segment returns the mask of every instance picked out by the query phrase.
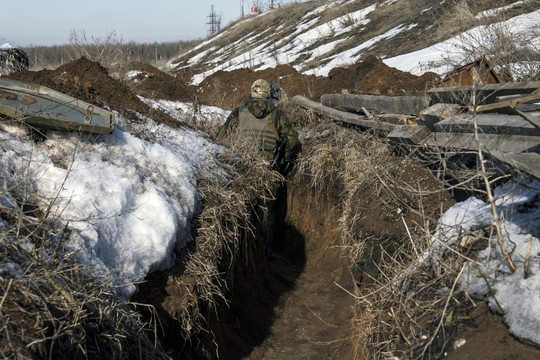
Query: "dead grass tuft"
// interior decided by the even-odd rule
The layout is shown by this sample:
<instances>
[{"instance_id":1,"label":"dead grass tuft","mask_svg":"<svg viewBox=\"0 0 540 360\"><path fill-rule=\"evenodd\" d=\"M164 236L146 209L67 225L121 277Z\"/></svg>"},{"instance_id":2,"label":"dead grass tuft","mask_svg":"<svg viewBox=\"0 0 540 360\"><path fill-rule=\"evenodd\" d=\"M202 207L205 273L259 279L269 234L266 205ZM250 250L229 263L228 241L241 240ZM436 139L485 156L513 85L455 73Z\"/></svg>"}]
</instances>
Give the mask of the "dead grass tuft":
<instances>
[{"instance_id":1,"label":"dead grass tuft","mask_svg":"<svg viewBox=\"0 0 540 360\"><path fill-rule=\"evenodd\" d=\"M75 262L71 254L64 250L62 243L69 235L65 229L45 220L39 210L26 204L24 208L11 203L9 208L4 201L0 207L0 292L0 353L2 358L86 359L99 357L106 353L110 358L157 359L168 359L168 355L160 348L155 335L158 325L153 319L149 322L144 322L135 310L136 304L116 300L111 286L97 279L83 266ZM2 189L0 196L4 199L13 199L10 194L15 189Z\"/></svg>"},{"instance_id":2,"label":"dead grass tuft","mask_svg":"<svg viewBox=\"0 0 540 360\"><path fill-rule=\"evenodd\" d=\"M283 178L279 173L270 169L267 162L259 156L251 141L233 136L218 139L230 150L224 150L218 157L225 171L202 177L197 187L203 196L203 208L197 219L194 248L187 252L182 260L186 270L175 280L191 294L192 301L183 309L179 309L176 319L180 324L186 338L191 338L202 334L211 341L201 344L200 356L211 358L218 356L219 326L220 315L228 306L227 292L234 286L235 276L242 268L255 268L264 249L259 231L265 226L268 219L268 209Z\"/></svg>"},{"instance_id":3,"label":"dead grass tuft","mask_svg":"<svg viewBox=\"0 0 540 360\"><path fill-rule=\"evenodd\" d=\"M452 69L470 62L482 56L486 56L495 69L506 82L521 81L534 81L540 78L540 49L534 41L540 33L540 26L532 23L526 34L513 31L506 22L514 16L527 11L532 6L532 2L519 2L500 0L473 1L461 0L448 2L448 6L443 6L439 11L440 22L437 27L438 38L446 34L460 34L465 30L471 28L471 24L483 25L476 31L459 35L456 44L446 50L448 55L437 65L443 65Z\"/></svg>"},{"instance_id":4,"label":"dead grass tuft","mask_svg":"<svg viewBox=\"0 0 540 360\"><path fill-rule=\"evenodd\" d=\"M341 214L340 220L341 245L346 247L352 272L358 282L356 297L358 311L356 338L357 358L385 359L394 356L401 358L437 358L459 325L460 318L470 304L456 286L457 279L467 259L465 249L458 249L445 254L432 254L431 262L420 262L421 255L430 251L432 228L441 214L443 205L439 203L441 211L427 210L426 198L444 191L442 186L427 190L420 182L412 184L406 183L401 177L403 169L415 162L406 157L397 157L389 146L372 134L342 127L327 119L323 119L304 111L303 117L293 113L291 117L305 126L301 129L303 149L299 157L295 176L329 197L334 197ZM366 224L366 217L390 217L404 226L408 235L402 238L396 238L392 235L372 232ZM378 213L366 214L362 202L368 198L377 201Z\"/></svg>"}]
</instances>

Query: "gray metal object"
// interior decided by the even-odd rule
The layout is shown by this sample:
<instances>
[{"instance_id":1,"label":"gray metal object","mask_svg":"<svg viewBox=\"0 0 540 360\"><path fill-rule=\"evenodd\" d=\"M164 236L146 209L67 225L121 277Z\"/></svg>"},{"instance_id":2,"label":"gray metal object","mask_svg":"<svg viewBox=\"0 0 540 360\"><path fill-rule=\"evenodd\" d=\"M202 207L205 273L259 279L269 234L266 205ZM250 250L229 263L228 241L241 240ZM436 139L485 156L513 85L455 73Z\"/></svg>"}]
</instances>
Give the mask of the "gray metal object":
<instances>
[{"instance_id":1,"label":"gray metal object","mask_svg":"<svg viewBox=\"0 0 540 360\"><path fill-rule=\"evenodd\" d=\"M114 128L114 113L43 86L7 79L0 79L0 114L36 127L42 127L51 129L69 131L73 130L101 134L111 133Z\"/></svg>"}]
</instances>

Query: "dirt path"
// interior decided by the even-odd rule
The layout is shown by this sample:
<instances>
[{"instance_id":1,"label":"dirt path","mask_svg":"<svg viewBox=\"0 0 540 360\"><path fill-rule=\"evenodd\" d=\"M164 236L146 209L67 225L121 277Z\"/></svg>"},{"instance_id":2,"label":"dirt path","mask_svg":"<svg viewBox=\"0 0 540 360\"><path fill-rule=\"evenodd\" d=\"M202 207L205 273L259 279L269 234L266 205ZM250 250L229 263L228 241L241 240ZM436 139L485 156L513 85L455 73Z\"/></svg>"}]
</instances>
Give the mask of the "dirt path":
<instances>
[{"instance_id":1,"label":"dirt path","mask_svg":"<svg viewBox=\"0 0 540 360\"><path fill-rule=\"evenodd\" d=\"M271 327L269 337L246 358L251 359L344 359L351 358L352 345L350 339L351 327L354 317L352 297L333 283L343 284L348 282L347 276L337 265L333 265L328 261L323 261L318 264L307 268L296 280L296 286L290 293L284 294L276 310L278 317ZM283 264L272 264L280 269L276 272L282 276L286 276L287 266L291 272L298 271L291 267Z\"/></svg>"},{"instance_id":2,"label":"dirt path","mask_svg":"<svg viewBox=\"0 0 540 360\"><path fill-rule=\"evenodd\" d=\"M270 262L273 273L285 282L294 282L294 287L290 291L282 295L274 311L276 316L269 330L269 336L245 359L353 359L352 326L355 318L354 307L354 298L348 292L353 292L353 282L342 247L338 247L336 226L337 222L329 207L320 199L315 199L308 192L297 189L289 193L289 207L283 233L279 237L276 244L277 252L285 255L285 259L275 258Z\"/></svg>"}]
</instances>

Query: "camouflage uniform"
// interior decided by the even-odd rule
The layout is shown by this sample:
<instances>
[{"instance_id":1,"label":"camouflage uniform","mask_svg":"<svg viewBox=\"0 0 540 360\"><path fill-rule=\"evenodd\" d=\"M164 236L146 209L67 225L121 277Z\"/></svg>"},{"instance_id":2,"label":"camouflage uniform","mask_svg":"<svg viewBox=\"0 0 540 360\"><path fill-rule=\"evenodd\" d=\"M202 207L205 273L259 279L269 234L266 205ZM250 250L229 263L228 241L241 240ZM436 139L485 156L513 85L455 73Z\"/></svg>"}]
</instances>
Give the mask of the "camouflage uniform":
<instances>
[{"instance_id":1,"label":"camouflage uniform","mask_svg":"<svg viewBox=\"0 0 540 360\"><path fill-rule=\"evenodd\" d=\"M246 104L233 110L227 119L221 130L222 133L229 133L235 131L241 131L255 139L259 144L259 148L261 152L269 161L273 160L276 148L277 140L281 139L285 140L285 144L282 156L283 162L281 167L288 167L294 160L299 149L299 145L298 134L291 125L285 113L276 107L273 102L267 101L270 94L269 86L266 81L257 80L252 87L251 95ZM256 86L261 85L262 91Z\"/></svg>"}]
</instances>

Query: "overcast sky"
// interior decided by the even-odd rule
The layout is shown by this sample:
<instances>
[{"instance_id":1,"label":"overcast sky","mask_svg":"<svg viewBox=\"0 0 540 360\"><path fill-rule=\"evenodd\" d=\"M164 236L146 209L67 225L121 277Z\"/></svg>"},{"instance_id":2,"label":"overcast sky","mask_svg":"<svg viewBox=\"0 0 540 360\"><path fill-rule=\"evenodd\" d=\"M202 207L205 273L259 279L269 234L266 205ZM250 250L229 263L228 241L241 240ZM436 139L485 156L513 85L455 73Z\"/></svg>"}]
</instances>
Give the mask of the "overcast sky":
<instances>
[{"instance_id":1,"label":"overcast sky","mask_svg":"<svg viewBox=\"0 0 540 360\"><path fill-rule=\"evenodd\" d=\"M240 17L243 2L245 14L249 13L253 0L107 0L0 0L0 44L8 42L14 46L45 45L59 45L68 43L70 31L84 32L88 38L103 38L113 30L125 42L134 41L140 43L167 42L202 38L207 37L209 17L213 4L216 15L221 16L221 26L223 27ZM291 1L280 1L285 4Z\"/></svg>"}]
</instances>

